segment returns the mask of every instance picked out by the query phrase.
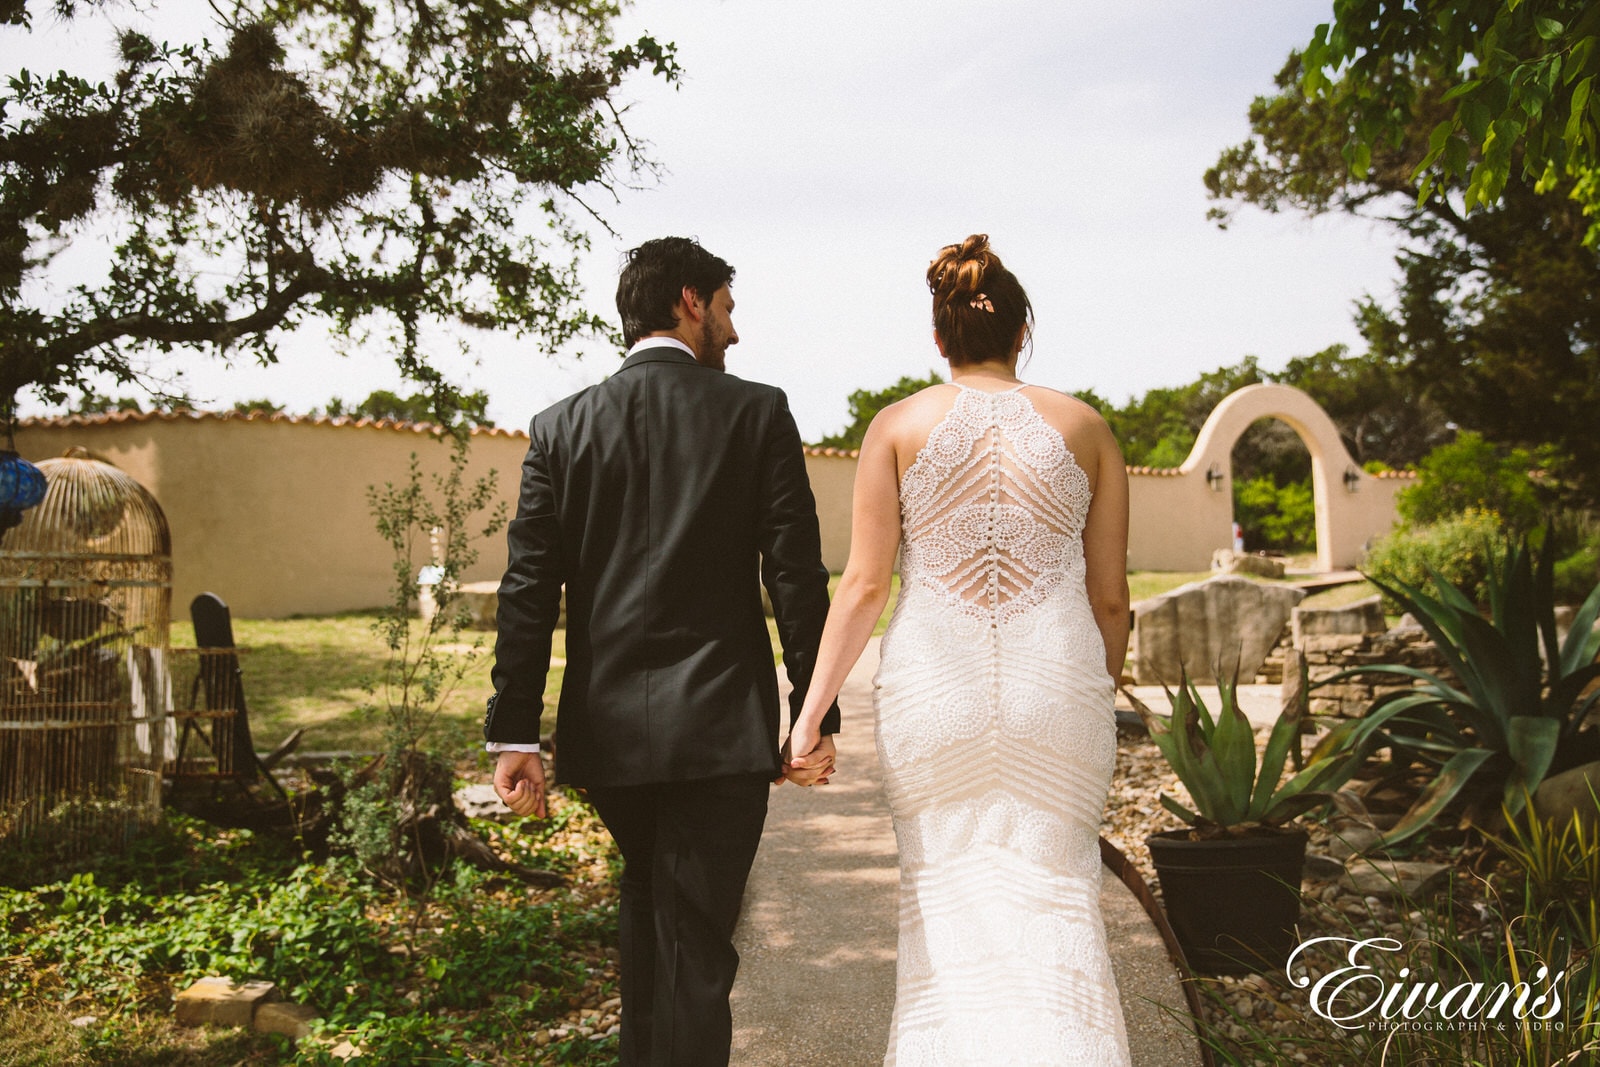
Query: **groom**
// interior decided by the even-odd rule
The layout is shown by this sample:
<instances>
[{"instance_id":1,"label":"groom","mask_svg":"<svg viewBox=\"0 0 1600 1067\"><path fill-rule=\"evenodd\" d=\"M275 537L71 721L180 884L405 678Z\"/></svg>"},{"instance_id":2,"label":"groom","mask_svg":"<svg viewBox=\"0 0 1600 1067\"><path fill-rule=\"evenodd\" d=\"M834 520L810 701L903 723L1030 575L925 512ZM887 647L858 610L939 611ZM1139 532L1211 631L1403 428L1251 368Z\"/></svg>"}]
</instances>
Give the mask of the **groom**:
<instances>
[{"instance_id":1,"label":"groom","mask_svg":"<svg viewBox=\"0 0 1600 1067\"><path fill-rule=\"evenodd\" d=\"M517 514L508 529L509 565L499 590L498 632L485 737L498 756L494 787L518 814L545 813L545 780L537 750L542 702L563 584L566 592L566 665L554 729L562 781L583 788L621 850L621 1060L624 1065L726 1065L732 1039L728 996L740 958L730 940L776 778L809 785L831 774L838 706L825 716L817 758L792 767L779 756L778 692L757 577L769 593L793 693L789 721L799 714L828 607L827 579L801 443L782 391L723 373L725 349L739 340L731 322L733 268L689 238L652 239L629 253L616 295L629 355L612 377L541 412L532 421Z\"/></svg>"}]
</instances>

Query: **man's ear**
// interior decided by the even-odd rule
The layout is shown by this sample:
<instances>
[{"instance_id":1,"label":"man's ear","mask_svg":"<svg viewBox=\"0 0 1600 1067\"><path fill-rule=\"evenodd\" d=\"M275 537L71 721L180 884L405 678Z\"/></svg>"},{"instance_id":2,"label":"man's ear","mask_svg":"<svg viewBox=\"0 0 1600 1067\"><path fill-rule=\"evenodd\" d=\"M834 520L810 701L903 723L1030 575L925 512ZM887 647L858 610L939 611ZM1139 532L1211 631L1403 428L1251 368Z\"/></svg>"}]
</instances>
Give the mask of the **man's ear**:
<instances>
[{"instance_id":1,"label":"man's ear","mask_svg":"<svg viewBox=\"0 0 1600 1067\"><path fill-rule=\"evenodd\" d=\"M693 288L685 286L681 289L680 300L684 308L685 317L691 321L698 322L703 319L705 311L705 303Z\"/></svg>"}]
</instances>

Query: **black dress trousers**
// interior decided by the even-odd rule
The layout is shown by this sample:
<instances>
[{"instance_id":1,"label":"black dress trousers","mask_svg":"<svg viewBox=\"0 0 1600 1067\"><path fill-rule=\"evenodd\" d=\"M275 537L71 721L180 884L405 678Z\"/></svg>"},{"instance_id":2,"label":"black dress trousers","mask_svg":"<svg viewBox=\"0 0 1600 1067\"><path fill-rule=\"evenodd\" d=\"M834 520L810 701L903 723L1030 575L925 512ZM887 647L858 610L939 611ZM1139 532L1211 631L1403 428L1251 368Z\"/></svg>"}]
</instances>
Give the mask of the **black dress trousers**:
<instances>
[{"instance_id":1,"label":"black dress trousers","mask_svg":"<svg viewBox=\"0 0 1600 1067\"><path fill-rule=\"evenodd\" d=\"M771 785L765 775L739 775L637 786L589 787L587 795L618 845L624 859L620 911L622 1007L620 1055L623 1067L727 1067L732 1036L729 997L740 959L731 942L742 896L764 823Z\"/></svg>"}]
</instances>

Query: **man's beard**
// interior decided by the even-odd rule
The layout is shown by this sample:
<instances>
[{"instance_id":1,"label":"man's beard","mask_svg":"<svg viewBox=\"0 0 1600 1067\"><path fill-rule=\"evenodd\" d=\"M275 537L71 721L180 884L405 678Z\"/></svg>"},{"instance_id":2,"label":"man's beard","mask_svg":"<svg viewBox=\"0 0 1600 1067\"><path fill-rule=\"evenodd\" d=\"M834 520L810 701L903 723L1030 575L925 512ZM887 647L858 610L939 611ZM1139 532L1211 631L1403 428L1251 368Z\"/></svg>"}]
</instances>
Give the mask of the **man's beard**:
<instances>
[{"instance_id":1,"label":"man's beard","mask_svg":"<svg viewBox=\"0 0 1600 1067\"><path fill-rule=\"evenodd\" d=\"M726 344L718 344L713 333L713 323L708 319L702 322L700 337L700 347L699 362L717 369L724 369Z\"/></svg>"}]
</instances>

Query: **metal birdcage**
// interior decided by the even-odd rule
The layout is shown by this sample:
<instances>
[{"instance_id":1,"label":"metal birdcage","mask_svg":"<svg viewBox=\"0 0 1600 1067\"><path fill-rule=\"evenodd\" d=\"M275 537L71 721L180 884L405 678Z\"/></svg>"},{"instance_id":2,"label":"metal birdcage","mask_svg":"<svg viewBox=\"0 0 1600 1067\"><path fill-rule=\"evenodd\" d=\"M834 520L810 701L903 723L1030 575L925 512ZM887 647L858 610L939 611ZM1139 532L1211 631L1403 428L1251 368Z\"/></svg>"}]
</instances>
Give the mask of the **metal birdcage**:
<instances>
[{"instance_id":1,"label":"metal birdcage","mask_svg":"<svg viewBox=\"0 0 1600 1067\"><path fill-rule=\"evenodd\" d=\"M114 840L160 814L162 762L174 755L168 649L171 588L170 538L164 514L151 494L127 474L75 447L61 458L38 462L49 484L43 501L0 539L0 844L47 837L50 847L71 852L94 841Z\"/></svg>"}]
</instances>

